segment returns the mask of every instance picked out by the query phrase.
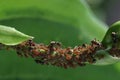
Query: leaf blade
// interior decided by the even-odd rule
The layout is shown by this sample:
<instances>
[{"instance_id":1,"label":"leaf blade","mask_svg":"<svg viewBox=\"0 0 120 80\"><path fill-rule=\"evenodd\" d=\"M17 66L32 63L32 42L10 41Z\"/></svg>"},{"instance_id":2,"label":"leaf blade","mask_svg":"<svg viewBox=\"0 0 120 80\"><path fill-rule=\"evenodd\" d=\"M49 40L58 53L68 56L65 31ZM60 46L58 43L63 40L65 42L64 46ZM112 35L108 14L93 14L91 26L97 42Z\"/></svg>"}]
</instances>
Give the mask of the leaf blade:
<instances>
[{"instance_id":1,"label":"leaf blade","mask_svg":"<svg viewBox=\"0 0 120 80\"><path fill-rule=\"evenodd\" d=\"M120 41L116 42L118 43L113 43L112 36L111 37L112 32L114 32L118 34L116 35L119 41L120 39L120 21L118 21L116 22L112 25L111 26L106 33L104 39L103 37L102 43L105 47L109 48L112 47L113 44L118 44L118 48L120 44Z\"/></svg>"},{"instance_id":2,"label":"leaf blade","mask_svg":"<svg viewBox=\"0 0 120 80\"><path fill-rule=\"evenodd\" d=\"M25 35L27 34L22 33L14 28L1 25L0 26L0 43L7 45L16 45L21 43L29 39L33 39L33 37L31 36Z\"/></svg>"}]
</instances>

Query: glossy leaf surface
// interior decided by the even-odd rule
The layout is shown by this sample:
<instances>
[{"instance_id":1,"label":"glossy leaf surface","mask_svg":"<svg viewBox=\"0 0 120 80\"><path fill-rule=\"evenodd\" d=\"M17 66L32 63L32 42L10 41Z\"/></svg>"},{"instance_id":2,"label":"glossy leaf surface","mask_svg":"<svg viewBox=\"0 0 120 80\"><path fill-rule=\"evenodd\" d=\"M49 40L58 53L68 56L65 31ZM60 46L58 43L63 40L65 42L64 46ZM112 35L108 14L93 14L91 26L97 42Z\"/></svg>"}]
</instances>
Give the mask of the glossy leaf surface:
<instances>
[{"instance_id":1,"label":"glossy leaf surface","mask_svg":"<svg viewBox=\"0 0 120 80\"><path fill-rule=\"evenodd\" d=\"M1 25L0 26L0 43L7 45L16 45L21 43L25 41L33 38L34 37L29 36L18 31L14 28L8 27Z\"/></svg>"}]
</instances>

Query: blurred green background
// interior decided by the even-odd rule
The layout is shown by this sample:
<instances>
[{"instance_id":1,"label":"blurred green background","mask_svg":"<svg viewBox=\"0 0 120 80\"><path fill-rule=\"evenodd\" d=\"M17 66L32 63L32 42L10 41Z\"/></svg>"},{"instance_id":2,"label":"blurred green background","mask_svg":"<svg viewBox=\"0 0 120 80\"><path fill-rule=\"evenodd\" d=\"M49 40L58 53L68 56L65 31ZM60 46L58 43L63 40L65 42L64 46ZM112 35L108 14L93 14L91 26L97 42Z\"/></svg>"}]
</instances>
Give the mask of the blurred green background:
<instances>
[{"instance_id":1,"label":"blurred green background","mask_svg":"<svg viewBox=\"0 0 120 80\"><path fill-rule=\"evenodd\" d=\"M105 17L108 12L106 10L105 12L105 7L109 7L104 4L106 3L105 0L0 0L0 24L3 25L15 27L18 30L22 32L35 37L34 41L38 43L43 43L47 44L51 41L53 40L63 42L61 43L65 46L62 47L70 46L74 47L76 45L80 45L84 43L88 43L95 38L101 41L103 38L108 28L108 27L105 23L111 24L112 21L108 21L108 18ZM16 53L14 51L10 51L0 50L0 80L31 80L102 80L108 80L106 79L112 80L116 80L120 79L120 71L119 64L110 65L106 66L102 66L88 65L84 67L79 67L72 69L65 69L57 67L36 64L31 58L22 58L18 57ZM94 11L95 15L93 13Z\"/></svg>"}]
</instances>

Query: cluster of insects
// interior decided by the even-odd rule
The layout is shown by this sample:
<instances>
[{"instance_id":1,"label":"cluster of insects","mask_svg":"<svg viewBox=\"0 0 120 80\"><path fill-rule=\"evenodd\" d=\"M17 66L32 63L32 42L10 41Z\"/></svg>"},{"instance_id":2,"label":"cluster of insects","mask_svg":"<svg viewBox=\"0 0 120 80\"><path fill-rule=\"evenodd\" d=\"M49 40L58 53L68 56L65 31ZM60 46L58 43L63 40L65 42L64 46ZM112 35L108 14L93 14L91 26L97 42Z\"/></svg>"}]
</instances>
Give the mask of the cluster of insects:
<instances>
[{"instance_id":1,"label":"cluster of insects","mask_svg":"<svg viewBox=\"0 0 120 80\"><path fill-rule=\"evenodd\" d=\"M60 67L68 68L71 67L82 66L86 65L86 63L92 64L96 62L96 59L101 59L105 56L103 55L98 55L97 56L96 51L100 50L104 50L105 48L99 41L93 40L92 40L90 44L84 44L81 46L76 46L73 48L69 47L65 48L62 48L62 46L60 42L51 41L49 45L47 45L40 43L42 44L38 44L34 42L32 41L34 40L29 40L27 41L26 41L20 44L13 46L7 46L0 43L0 49L14 49L19 56L24 57L22 56L27 57L32 57L35 61L36 63L41 64L52 65ZM119 47L120 47L118 43L120 39L118 35L118 33L113 32L111 33L112 45L111 49L108 50L109 54L114 57L120 57L120 51Z\"/></svg>"},{"instance_id":2,"label":"cluster of insects","mask_svg":"<svg viewBox=\"0 0 120 80\"><path fill-rule=\"evenodd\" d=\"M109 51L109 54L113 56L114 57L120 57L120 51L119 44L118 44L120 40L120 36L119 38L118 33L114 32L111 33L112 43L113 41L112 47Z\"/></svg>"},{"instance_id":3,"label":"cluster of insects","mask_svg":"<svg viewBox=\"0 0 120 80\"><path fill-rule=\"evenodd\" d=\"M35 62L39 64L53 65L55 66L67 68L70 67L83 66L87 64L85 63L89 63L91 64L96 62L95 54L97 50L101 48L102 47L101 43L96 41L96 40L91 41L90 45L84 44L81 46L76 46L73 48L70 47L66 48L62 48L61 43L53 41L48 45L34 43L32 40L27 40L29 41L26 41L18 45L14 46L11 47L15 50L16 50L16 51L19 56L26 56L24 57L32 56L30 57L34 58Z\"/></svg>"}]
</instances>

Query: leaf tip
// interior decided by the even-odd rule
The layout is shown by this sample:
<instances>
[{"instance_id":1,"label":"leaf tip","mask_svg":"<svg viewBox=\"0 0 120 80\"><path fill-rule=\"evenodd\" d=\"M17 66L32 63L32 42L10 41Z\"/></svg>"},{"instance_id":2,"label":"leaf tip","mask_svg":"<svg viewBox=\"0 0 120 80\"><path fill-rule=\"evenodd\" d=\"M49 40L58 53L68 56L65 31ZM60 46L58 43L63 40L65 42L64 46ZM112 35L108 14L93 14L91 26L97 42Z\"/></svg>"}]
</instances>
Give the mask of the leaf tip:
<instances>
[{"instance_id":1,"label":"leaf tip","mask_svg":"<svg viewBox=\"0 0 120 80\"><path fill-rule=\"evenodd\" d=\"M114 25L111 26L115 26L120 25L120 21L118 21L112 24Z\"/></svg>"}]
</instances>

